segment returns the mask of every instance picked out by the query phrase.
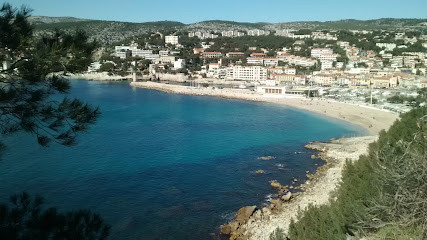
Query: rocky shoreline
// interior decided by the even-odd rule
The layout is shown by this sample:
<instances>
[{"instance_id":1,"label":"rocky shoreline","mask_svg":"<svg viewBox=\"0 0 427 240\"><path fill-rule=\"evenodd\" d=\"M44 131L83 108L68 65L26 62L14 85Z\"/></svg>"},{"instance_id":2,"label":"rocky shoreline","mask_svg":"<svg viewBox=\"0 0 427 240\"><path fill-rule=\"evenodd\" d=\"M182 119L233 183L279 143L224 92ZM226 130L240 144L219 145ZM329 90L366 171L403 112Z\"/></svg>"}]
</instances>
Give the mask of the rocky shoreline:
<instances>
[{"instance_id":1,"label":"rocky shoreline","mask_svg":"<svg viewBox=\"0 0 427 240\"><path fill-rule=\"evenodd\" d=\"M274 180L270 182L271 187L277 190L276 199L271 200L270 205L259 209L255 206L249 206L239 209L233 221L227 224L222 225L220 229L221 233L226 235L233 240L268 240L270 235L275 229L281 228L287 235L291 219L295 220L300 210L303 210L311 204L316 205L328 204L331 195L338 185L341 179L343 168L347 159L354 161L358 159L360 155L366 154L369 144L377 139L376 135L361 137L334 139L329 142L311 142L304 147L319 151L318 157L325 161L325 165L318 168L315 174L307 174L309 180L296 187L302 191L293 194L288 190L289 186L284 186Z\"/></svg>"}]
</instances>

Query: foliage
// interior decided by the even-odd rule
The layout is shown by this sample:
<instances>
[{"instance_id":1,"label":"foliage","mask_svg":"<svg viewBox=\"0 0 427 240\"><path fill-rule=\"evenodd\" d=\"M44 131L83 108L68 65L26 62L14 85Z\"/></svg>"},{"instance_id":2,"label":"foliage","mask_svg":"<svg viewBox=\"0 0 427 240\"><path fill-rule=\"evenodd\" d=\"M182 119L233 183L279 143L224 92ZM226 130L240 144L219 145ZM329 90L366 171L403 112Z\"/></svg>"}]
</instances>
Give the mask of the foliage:
<instances>
[{"instance_id":1,"label":"foliage","mask_svg":"<svg viewBox=\"0 0 427 240\"><path fill-rule=\"evenodd\" d=\"M32 37L32 30L26 19L29 15L30 11L24 7L19 10L13 8L8 4L4 4L0 11L0 59L10 62L10 67L2 70L0 78L0 128L2 136L22 131L34 134L41 145L46 146L52 141L65 145L71 145L75 143L77 133L86 130L88 126L94 122L99 114L99 110L76 99L72 100L64 98L61 102L51 98L54 93L67 93L70 88L70 83L59 74L48 75L53 72L61 71L64 73L85 70L90 62L92 53L95 48L95 43L88 43L86 35L82 31L78 31L73 35L66 34L58 31L52 36L45 36L36 42Z\"/></svg>"},{"instance_id":2,"label":"foliage","mask_svg":"<svg viewBox=\"0 0 427 240\"><path fill-rule=\"evenodd\" d=\"M40 197L32 197L25 192L18 195L14 195L10 197L10 206L3 204L0 205L0 239L76 239L99 240L106 239L110 230L110 226L105 224L100 216L88 210L79 210L74 212L60 213L54 208L43 209L43 199Z\"/></svg>"},{"instance_id":3,"label":"foliage","mask_svg":"<svg viewBox=\"0 0 427 240\"><path fill-rule=\"evenodd\" d=\"M422 88L417 91L418 94L417 97L408 96L410 97L408 97L400 95L395 95L387 99L388 102L393 103L398 103L402 104L403 103L407 103L417 107L421 105L426 103L427 95L427 88Z\"/></svg>"},{"instance_id":4,"label":"foliage","mask_svg":"<svg viewBox=\"0 0 427 240\"><path fill-rule=\"evenodd\" d=\"M275 230L270 234L269 239L270 240L286 240L286 238L283 230L279 228L275 228L277 229Z\"/></svg>"},{"instance_id":5,"label":"foliage","mask_svg":"<svg viewBox=\"0 0 427 240\"><path fill-rule=\"evenodd\" d=\"M423 238L427 237L427 191L427 184L425 180L427 176L427 107L420 107L402 115L400 120L396 121L387 132L382 131L377 142L371 144L367 156L361 156L357 162L347 162L343 173L342 182L335 195L335 200L331 200L330 204L317 207L310 206L306 211L299 215L297 223L293 222L290 227L289 237L293 240L302 239L345 239L347 235L363 235L370 232L374 233L388 226L396 226L400 229L422 229Z\"/></svg>"},{"instance_id":6,"label":"foliage","mask_svg":"<svg viewBox=\"0 0 427 240\"><path fill-rule=\"evenodd\" d=\"M99 110L77 99L60 99L60 94L69 92L70 84L63 76L69 72L79 72L87 69L96 46L96 42L89 42L86 34L78 29L73 35L56 30L53 34L43 36L37 40L33 38L33 30L27 19L31 11L24 7L17 9L6 3L0 8L0 59L6 66L0 73L0 133L1 137L23 131L35 135L39 144L46 147L52 141L68 146L74 144L78 133L86 130L90 125L94 123L99 115ZM88 210L81 210L65 213L60 213L54 208L42 209L43 200L39 197L32 198L26 193L10 197L10 204L0 204L0 239L105 239L109 232L110 227L104 223L101 217Z\"/></svg>"},{"instance_id":7,"label":"foliage","mask_svg":"<svg viewBox=\"0 0 427 240\"><path fill-rule=\"evenodd\" d=\"M374 98L372 98L372 104L377 104L378 103L378 99ZM371 102L371 98L370 97L366 97L365 100L366 103L370 103Z\"/></svg>"}]
</instances>

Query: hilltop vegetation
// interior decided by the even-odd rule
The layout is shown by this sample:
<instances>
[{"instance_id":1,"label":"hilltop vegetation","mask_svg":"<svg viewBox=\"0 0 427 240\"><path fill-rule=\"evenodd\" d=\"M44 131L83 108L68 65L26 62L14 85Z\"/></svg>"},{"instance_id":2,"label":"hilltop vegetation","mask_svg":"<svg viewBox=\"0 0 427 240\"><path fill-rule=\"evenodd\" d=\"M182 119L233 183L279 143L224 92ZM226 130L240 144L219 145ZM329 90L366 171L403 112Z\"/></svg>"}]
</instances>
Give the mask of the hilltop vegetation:
<instances>
[{"instance_id":1,"label":"hilltop vegetation","mask_svg":"<svg viewBox=\"0 0 427 240\"><path fill-rule=\"evenodd\" d=\"M389 30L387 29L419 30L423 32L427 32L427 19L382 19L362 21L363 20L346 20L322 22L313 21L309 22L266 23L254 23L214 20L206 21L190 24L185 24L173 21L165 21L138 23L80 19L68 17L51 18L47 17L32 17L31 23L35 25L35 29L38 34L49 32L59 29L66 31L74 31L76 28L85 30L91 37L96 39L105 44L109 44L121 41L127 38L145 33L163 31L167 32L180 31L216 31L239 30L243 31L253 29L260 29L272 31L276 31L287 28L298 29L322 30L326 29L333 30L347 30L351 29L358 30Z\"/></svg>"},{"instance_id":2,"label":"hilltop vegetation","mask_svg":"<svg viewBox=\"0 0 427 240\"><path fill-rule=\"evenodd\" d=\"M367 235L375 239L426 239L427 235L427 186L427 107L423 106L402 115L387 132L382 131L377 142L370 145L368 154L359 158L355 163L347 162L343 175L342 182L330 204L317 207L309 207L305 212L301 213L297 222L292 222L288 238L292 240L321 239L344 239L348 236L355 236L359 237ZM425 102L425 93L423 97Z\"/></svg>"}]
</instances>

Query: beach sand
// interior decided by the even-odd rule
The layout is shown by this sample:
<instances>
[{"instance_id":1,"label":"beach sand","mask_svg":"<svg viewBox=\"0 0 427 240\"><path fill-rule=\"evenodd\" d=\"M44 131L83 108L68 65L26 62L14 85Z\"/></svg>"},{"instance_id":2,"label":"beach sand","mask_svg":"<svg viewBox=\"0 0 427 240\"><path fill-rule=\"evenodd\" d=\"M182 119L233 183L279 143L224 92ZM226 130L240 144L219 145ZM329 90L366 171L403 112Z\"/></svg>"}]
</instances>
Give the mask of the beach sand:
<instances>
[{"instance_id":1,"label":"beach sand","mask_svg":"<svg viewBox=\"0 0 427 240\"><path fill-rule=\"evenodd\" d=\"M309 180L298 187L303 190L297 196L293 196L290 201L274 200L275 204L255 211L245 223L233 223L234 229L230 235L230 239L268 240L271 233L277 228L283 229L287 234L291 220L295 219L299 210L303 210L311 204L316 205L328 204L331 194L337 187L341 179L344 166L346 159L357 160L361 154L365 154L370 143L376 140L379 132L383 129L387 130L398 117L396 113L368 106L343 103L324 99L290 98L279 98L272 96L264 96L253 91L242 89L227 89L197 88L165 84L153 82L134 82L131 86L153 89L168 92L181 94L213 96L226 98L241 99L253 101L260 101L281 104L347 121L360 126L368 130L371 136L337 139L327 143L314 142L305 146L320 151L320 157L326 162Z\"/></svg>"},{"instance_id":2,"label":"beach sand","mask_svg":"<svg viewBox=\"0 0 427 240\"><path fill-rule=\"evenodd\" d=\"M245 89L238 89L198 88L152 82L132 82L131 86L158 90L168 92L181 94L214 96L218 97L248 100L253 101L260 101L281 104L321 114L353 123L367 129L372 135L376 135L383 129L388 129L398 117L398 114L389 111L367 106L350 104L324 99L309 99L301 97L299 98L279 98L272 96L267 96Z\"/></svg>"}]
</instances>

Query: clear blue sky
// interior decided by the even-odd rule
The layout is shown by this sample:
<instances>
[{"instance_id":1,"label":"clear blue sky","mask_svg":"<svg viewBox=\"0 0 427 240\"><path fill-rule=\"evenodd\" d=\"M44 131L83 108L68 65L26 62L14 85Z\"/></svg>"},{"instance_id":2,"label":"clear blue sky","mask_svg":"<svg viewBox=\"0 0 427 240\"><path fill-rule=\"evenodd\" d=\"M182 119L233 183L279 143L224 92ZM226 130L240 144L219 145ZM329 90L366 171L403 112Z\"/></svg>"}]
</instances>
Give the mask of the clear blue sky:
<instances>
[{"instance_id":1,"label":"clear blue sky","mask_svg":"<svg viewBox=\"0 0 427 240\"><path fill-rule=\"evenodd\" d=\"M271 23L294 21L324 21L346 19L358 19L363 20L389 17L394 18L427 18L427 0L9 0L8 2L15 6L26 5L34 9L33 15L50 16L69 16L81 18L107 20L138 22L169 20L191 23L207 20L226 20L246 22L273 22Z\"/></svg>"}]
</instances>

